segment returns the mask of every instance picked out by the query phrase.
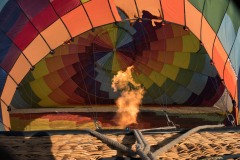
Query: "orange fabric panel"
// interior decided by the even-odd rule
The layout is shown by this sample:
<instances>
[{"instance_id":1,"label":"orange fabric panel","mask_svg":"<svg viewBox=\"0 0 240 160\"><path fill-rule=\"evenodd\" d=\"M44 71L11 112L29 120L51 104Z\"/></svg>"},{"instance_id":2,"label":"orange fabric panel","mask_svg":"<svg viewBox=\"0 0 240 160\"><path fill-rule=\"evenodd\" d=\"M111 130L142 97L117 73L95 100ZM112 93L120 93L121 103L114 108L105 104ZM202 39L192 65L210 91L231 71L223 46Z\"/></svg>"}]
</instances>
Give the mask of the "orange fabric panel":
<instances>
[{"instance_id":1,"label":"orange fabric panel","mask_svg":"<svg viewBox=\"0 0 240 160\"><path fill-rule=\"evenodd\" d=\"M52 25L45 29L42 33L42 35L45 39L52 49L54 49L65 42L66 41L70 39L70 36L68 32L67 31L67 30L60 19L56 21L52 24Z\"/></svg>"},{"instance_id":2,"label":"orange fabric panel","mask_svg":"<svg viewBox=\"0 0 240 160\"><path fill-rule=\"evenodd\" d=\"M153 15L158 17L162 16L160 15L161 13L159 11L161 7L160 6L160 1L158 0L136 0L136 1L138 8L140 17L142 17L143 13L143 11L147 11L151 13ZM134 7L133 5L132 7Z\"/></svg>"},{"instance_id":3,"label":"orange fabric panel","mask_svg":"<svg viewBox=\"0 0 240 160\"><path fill-rule=\"evenodd\" d=\"M134 0L114 0L115 3L117 7L123 10L124 8L124 13L126 13L129 19L137 18L135 17L138 16L137 10L135 4Z\"/></svg>"},{"instance_id":4,"label":"orange fabric panel","mask_svg":"<svg viewBox=\"0 0 240 160\"><path fill-rule=\"evenodd\" d=\"M177 37L173 38L167 39L166 47L166 51L182 51L183 46L183 42L182 37Z\"/></svg>"},{"instance_id":5,"label":"orange fabric panel","mask_svg":"<svg viewBox=\"0 0 240 160\"><path fill-rule=\"evenodd\" d=\"M13 81L11 77L8 76L6 80L6 81L2 94L1 99L8 105L10 104L13 96L15 92L17 86L15 82Z\"/></svg>"},{"instance_id":6,"label":"orange fabric panel","mask_svg":"<svg viewBox=\"0 0 240 160\"><path fill-rule=\"evenodd\" d=\"M17 83L20 83L25 76L30 70L31 66L25 57L21 54L17 60L9 74L14 78Z\"/></svg>"},{"instance_id":7,"label":"orange fabric panel","mask_svg":"<svg viewBox=\"0 0 240 160\"><path fill-rule=\"evenodd\" d=\"M49 47L47 45L40 35L38 35L27 47L23 52L29 60L30 61L32 65L34 65L49 53L50 51Z\"/></svg>"},{"instance_id":8,"label":"orange fabric panel","mask_svg":"<svg viewBox=\"0 0 240 160\"><path fill-rule=\"evenodd\" d=\"M63 81L59 74L56 72L53 73L49 75L44 77L44 80L50 89L53 90L55 89L63 83Z\"/></svg>"},{"instance_id":9,"label":"orange fabric panel","mask_svg":"<svg viewBox=\"0 0 240 160\"><path fill-rule=\"evenodd\" d=\"M114 19L112 14L107 0L97 0L93 1L89 1L88 3L83 4L85 7L86 11L87 11L91 21L94 27L100 26L106 24L113 22L114 22ZM102 7L99 7L100 6Z\"/></svg>"},{"instance_id":10,"label":"orange fabric panel","mask_svg":"<svg viewBox=\"0 0 240 160\"><path fill-rule=\"evenodd\" d=\"M62 19L66 25L70 32L72 36L73 37L74 37L92 28L89 20L82 6L77 7L77 8L70 12L66 15L62 17Z\"/></svg>"},{"instance_id":11,"label":"orange fabric panel","mask_svg":"<svg viewBox=\"0 0 240 160\"><path fill-rule=\"evenodd\" d=\"M214 41L216 35L215 33L209 24L203 16L202 25L202 41L206 50L210 57L211 60L212 58L212 49Z\"/></svg>"},{"instance_id":12,"label":"orange fabric panel","mask_svg":"<svg viewBox=\"0 0 240 160\"><path fill-rule=\"evenodd\" d=\"M47 67L50 72L53 72L62 68L64 68L64 67L61 56L56 56L54 57L53 57L45 59L47 66Z\"/></svg>"},{"instance_id":13,"label":"orange fabric panel","mask_svg":"<svg viewBox=\"0 0 240 160\"><path fill-rule=\"evenodd\" d=\"M147 66L155 70L156 71L161 72L163 68L164 64L160 62L151 60L149 60L147 64Z\"/></svg>"},{"instance_id":14,"label":"orange fabric panel","mask_svg":"<svg viewBox=\"0 0 240 160\"><path fill-rule=\"evenodd\" d=\"M164 18L167 21L172 22L178 24L184 25L184 0L161 0L162 7Z\"/></svg>"},{"instance_id":15,"label":"orange fabric panel","mask_svg":"<svg viewBox=\"0 0 240 160\"><path fill-rule=\"evenodd\" d=\"M202 14L191 4L190 4L188 0L185 1L186 18L186 26L188 26L190 30L194 33L197 38L200 39L200 34L201 20Z\"/></svg>"},{"instance_id":16,"label":"orange fabric panel","mask_svg":"<svg viewBox=\"0 0 240 160\"><path fill-rule=\"evenodd\" d=\"M213 61L216 68L220 77L223 78L223 74L224 64L227 58L227 55L222 45L221 44L220 40L217 37L214 44L213 55Z\"/></svg>"},{"instance_id":17,"label":"orange fabric panel","mask_svg":"<svg viewBox=\"0 0 240 160\"><path fill-rule=\"evenodd\" d=\"M157 59L159 61L164 62L168 64L173 64L174 58L175 53L173 52L159 52L159 55Z\"/></svg>"},{"instance_id":18,"label":"orange fabric panel","mask_svg":"<svg viewBox=\"0 0 240 160\"><path fill-rule=\"evenodd\" d=\"M118 12L117 7L115 4L114 0L108 0L110 4L112 12L113 13L116 20L117 21L121 21L121 18Z\"/></svg>"},{"instance_id":19,"label":"orange fabric panel","mask_svg":"<svg viewBox=\"0 0 240 160\"><path fill-rule=\"evenodd\" d=\"M65 104L66 106L66 103L65 103L70 97L63 92L60 88L58 88L47 97L49 97L55 102L61 104Z\"/></svg>"},{"instance_id":20,"label":"orange fabric panel","mask_svg":"<svg viewBox=\"0 0 240 160\"><path fill-rule=\"evenodd\" d=\"M150 68L145 65L147 64L138 63L134 63L136 64L136 68L142 73L148 76L151 74L152 70L151 68L150 70Z\"/></svg>"},{"instance_id":21,"label":"orange fabric panel","mask_svg":"<svg viewBox=\"0 0 240 160\"><path fill-rule=\"evenodd\" d=\"M226 85L228 90L234 99L235 97L236 99L236 94L237 82L237 78L235 74L234 75L234 71L230 64L230 61L228 61L225 67L224 74L224 79L225 85Z\"/></svg>"},{"instance_id":22,"label":"orange fabric panel","mask_svg":"<svg viewBox=\"0 0 240 160\"><path fill-rule=\"evenodd\" d=\"M4 127L5 131L9 131L9 128L11 128L10 117L9 112L7 110L7 106L2 102L1 101L1 105L2 119L3 123L5 126Z\"/></svg>"}]
</instances>

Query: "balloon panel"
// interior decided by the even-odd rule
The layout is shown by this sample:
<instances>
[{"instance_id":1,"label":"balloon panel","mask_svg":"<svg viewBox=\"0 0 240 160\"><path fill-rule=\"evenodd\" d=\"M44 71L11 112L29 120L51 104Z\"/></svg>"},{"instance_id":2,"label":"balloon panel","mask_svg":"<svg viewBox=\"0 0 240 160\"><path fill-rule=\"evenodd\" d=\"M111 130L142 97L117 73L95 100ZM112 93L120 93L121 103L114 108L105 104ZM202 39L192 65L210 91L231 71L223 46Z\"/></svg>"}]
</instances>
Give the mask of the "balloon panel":
<instances>
[{"instance_id":1,"label":"balloon panel","mask_svg":"<svg viewBox=\"0 0 240 160\"><path fill-rule=\"evenodd\" d=\"M133 73L134 80L142 85L146 91L142 104L151 104L192 105L205 105L210 106L215 103L216 97L220 97L224 89L220 80L214 67L210 65L210 60L204 48L200 46L199 41L192 32L183 30L183 27L175 24L167 23L164 27L157 23L153 25L151 21L146 20L130 22L126 21L98 27L93 31L86 32L76 37L71 41L62 45L55 50L55 54L49 55L37 64L34 71L29 72L22 82L22 86L17 91L13 99L12 104L18 108L34 107L45 107L66 106L90 104L112 104L119 95L119 93L114 93L111 87L111 78L120 70L124 70L129 66L133 65L135 69ZM151 18L147 13L142 16Z\"/></svg>"}]
</instances>

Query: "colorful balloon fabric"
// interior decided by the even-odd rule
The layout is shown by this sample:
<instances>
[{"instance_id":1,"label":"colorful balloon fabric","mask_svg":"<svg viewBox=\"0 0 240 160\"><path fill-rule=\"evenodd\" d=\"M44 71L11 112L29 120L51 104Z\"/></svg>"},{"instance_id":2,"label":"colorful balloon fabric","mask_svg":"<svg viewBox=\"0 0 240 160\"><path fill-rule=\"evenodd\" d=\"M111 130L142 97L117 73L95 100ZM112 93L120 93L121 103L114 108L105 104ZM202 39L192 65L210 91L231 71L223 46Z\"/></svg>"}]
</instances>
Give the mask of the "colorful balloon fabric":
<instances>
[{"instance_id":1,"label":"colorful balloon fabric","mask_svg":"<svg viewBox=\"0 0 240 160\"><path fill-rule=\"evenodd\" d=\"M133 65L135 69L133 73L135 81L143 85L146 92L144 97L143 104L167 104L190 105L201 105L212 106L219 98L222 94L224 87L221 82L214 67L210 65L210 60L204 48L200 46L199 40L189 31L183 30L182 26L174 24L166 24L164 27L159 24L153 27L151 22L147 21L137 22L131 26L129 22L123 22L116 24L112 24L97 28L93 31L89 31L77 37L56 49L54 55L49 55L37 64L34 71L30 71L22 82L15 95L12 105L18 108L37 106L48 107L80 105L91 104L111 104L116 100L119 94L113 92L111 85L111 81L114 75L120 70L126 70L127 67Z\"/></svg>"},{"instance_id":2,"label":"colorful balloon fabric","mask_svg":"<svg viewBox=\"0 0 240 160\"><path fill-rule=\"evenodd\" d=\"M180 0L70 0L0 0L0 66L1 119L4 123L6 131L10 127L9 112L9 106L18 108L66 106L88 104L105 104L113 103L119 93L113 93L109 84L113 75L119 70L123 70L130 65L135 65L134 78L147 90L143 102L145 104L203 105L212 106L220 97L225 87L234 102L239 107L238 83L240 60L239 56L240 44L239 32L240 20L239 2L235 0ZM238 107L232 110L236 119Z\"/></svg>"}]
</instances>

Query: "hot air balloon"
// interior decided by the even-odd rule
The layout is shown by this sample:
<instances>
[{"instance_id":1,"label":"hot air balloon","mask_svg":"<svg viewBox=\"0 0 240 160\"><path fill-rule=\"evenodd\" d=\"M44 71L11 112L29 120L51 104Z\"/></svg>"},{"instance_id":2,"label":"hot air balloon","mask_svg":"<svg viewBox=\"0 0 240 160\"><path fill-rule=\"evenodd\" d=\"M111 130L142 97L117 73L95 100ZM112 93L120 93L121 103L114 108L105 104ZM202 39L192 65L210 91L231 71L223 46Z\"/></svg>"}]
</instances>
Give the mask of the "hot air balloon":
<instances>
[{"instance_id":1,"label":"hot air balloon","mask_svg":"<svg viewBox=\"0 0 240 160\"><path fill-rule=\"evenodd\" d=\"M4 125L3 129L8 130L10 126L9 115L10 106L17 109L32 108L63 107L102 104L113 104L119 96L119 92L114 92L111 86L112 79L117 72L130 66L134 66L133 79L146 90L142 101L143 105L152 104L157 105L212 106L222 97L225 87L233 103L232 113L237 121L238 113L238 76L240 59L238 55L240 38L239 33L240 12L234 0L207 1L203 0L107 0L37 0L33 1L27 0L2 0L0 4L0 36L1 84L1 119Z\"/></svg>"}]
</instances>

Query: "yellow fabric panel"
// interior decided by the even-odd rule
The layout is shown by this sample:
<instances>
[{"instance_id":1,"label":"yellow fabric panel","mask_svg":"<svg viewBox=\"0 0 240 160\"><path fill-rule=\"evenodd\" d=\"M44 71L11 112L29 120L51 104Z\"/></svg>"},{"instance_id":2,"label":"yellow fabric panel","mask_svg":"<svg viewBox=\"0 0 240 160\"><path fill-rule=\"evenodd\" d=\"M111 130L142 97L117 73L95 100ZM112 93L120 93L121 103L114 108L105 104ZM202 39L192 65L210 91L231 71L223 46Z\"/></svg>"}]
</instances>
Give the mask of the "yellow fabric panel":
<instances>
[{"instance_id":1,"label":"yellow fabric panel","mask_svg":"<svg viewBox=\"0 0 240 160\"><path fill-rule=\"evenodd\" d=\"M160 88L166 80L167 78L159 73L155 71L154 71L150 74L149 78L150 76L151 80L153 80Z\"/></svg>"},{"instance_id":2,"label":"yellow fabric panel","mask_svg":"<svg viewBox=\"0 0 240 160\"><path fill-rule=\"evenodd\" d=\"M160 72L164 75L166 75L166 77L171 78L169 79L175 80L179 71L179 68L166 64L163 66L162 72Z\"/></svg>"},{"instance_id":3,"label":"yellow fabric panel","mask_svg":"<svg viewBox=\"0 0 240 160\"><path fill-rule=\"evenodd\" d=\"M5 83L5 86L4 86L1 98L8 106L10 104L13 96L15 92L17 86L16 83L12 80L13 79L9 77L11 76L8 76Z\"/></svg>"},{"instance_id":4,"label":"yellow fabric panel","mask_svg":"<svg viewBox=\"0 0 240 160\"><path fill-rule=\"evenodd\" d=\"M15 63L12 69L9 74L14 78L17 83L20 83L25 76L30 70L31 66L25 57L21 54Z\"/></svg>"},{"instance_id":5,"label":"yellow fabric panel","mask_svg":"<svg viewBox=\"0 0 240 160\"><path fill-rule=\"evenodd\" d=\"M91 0L81 0L82 3L86 3L87 2Z\"/></svg>"},{"instance_id":6,"label":"yellow fabric panel","mask_svg":"<svg viewBox=\"0 0 240 160\"><path fill-rule=\"evenodd\" d=\"M182 37L183 45L183 52L196 52L198 51L200 46L199 44L199 40L192 34L185 36Z\"/></svg>"},{"instance_id":7,"label":"yellow fabric panel","mask_svg":"<svg viewBox=\"0 0 240 160\"><path fill-rule=\"evenodd\" d=\"M153 83L153 81L148 78L145 74L140 74L139 77L138 77L141 82L146 89L150 88Z\"/></svg>"},{"instance_id":8,"label":"yellow fabric panel","mask_svg":"<svg viewBox=\"0 0 240 160\"><path fill-rule=\"evenodd\" d=\"M141 83L141 81L139 79L139 74L137 72L133 72L132 74L133 78L136 83Z\"/></svg>"},{"instance_id":9,"label":"yellow fabric panel","mask_svg":"<svg viewBox=\"0 0 240 160\"><path fill-rule=\"evenodd\" d=\"M43 76L48 74L49 72L45 61L43 60L44 61L40 61L37 66L39 66L34 69L34 72L32 72L32 76L33 75L35 79L37 79Z\"/></svg>"},{"instance_id":10,"label":"yellow fabric panel","mask_svg":"<svg viewBox=\"0 0 240 160\"><path fill-rule=\"evenodd\" d=\"M57 103L48 97L45 97L45 98L41 100L38 104L43 107L46 106L57 106L61 105Z\"/></svg>"},{"instance_id":11,"label":"yellow fabric panel","mask_svg":"<svg viewBox=\"0 0 240 160\"><path fill-rule=\"evenodd\" d=\"M39 34L27 47L23 52L29 60L33 66L34 65L38 63L38 61L39 61L47 55L50 51L49 47L47 45L43 39Z\"/></svg>"},{"instance_id":12,"label":"yellow fabric panel","mask_svg":"<svg viewBox=\"0 0 240 160\"><path fill-rule=\"evenodd\" d=\"M40 98L44 98L44 97L52 92L53 91L49 88L44 80L45 79L40 78L42 79L38 79L32 82L30 82L30 85L35 94Z\"/></svg>"},{"instance_id":13,"label":"yellow fabric panel","mask_svg":"<svg viewBox=\"0 0 240 160\"><path fill-rule=\"evenodd\" d=\"M1 114L2 118L2 123L3 121L5 131L9 131L9 128L11 128L10 119L9 112L7 111L7 107L1 100L1 110L2 116Z\"/></svg>"},{"instance_id":14,"label":"yellow fabric panel","mask_svg":"<svg viewBox=\"0 0 240 160\"><path fill-rule=\"evenodd\" d=\"M49 125L50 121L49 123L49 119L43 119L37 118L39 119L35 119L29 122L24 129L25 131L32 130L30 131L38 130L42 130L44 129L49 130L51 129Z\"/></svg>"},{"instance_id":15,"label":"yellow fabric panel","mask_svg":"<svg viewBox=\"0 0 240 160\"><path fill-rule=\"evenodd\" d=\"M116 45L117 38L118 30L116 29L113 29L109 30L108 34L109 32L109 36L111 40L112 45L115 49ZM106 41L106 40L105 39L105 41Z\"/></svg>"},{"instance_id":16,"label":"yellow fabric panel","mask_svg":"<svg viewBox=\"0 0 240 160\"><path fill-rule=\"evenodd\" d=\"M115 72L121 70L121 69L117 55L116 51L113 55L112 67L112 71Z\"/></svg>"},{"instance_id":17,"label":"yellow fabric panel","mask_svg":"<svg viewBox=\"0 0 240 160\"><path fill-rule=\"evenodd\" d=\"M175 53L173 64L173 65L178 66L182 68L183 68L187 69L189 65L190 61L190 58L191 54L189 53Z\"/></svg>"},{"instance_id":18,"label":"yellow fabric panel","mask_svg":"<svg viewBox=\"0 0 240 160\"><path fill-rule=\"evenodd\" d=\"M50 26L41 33L42 35L45 39L52 49L54 49L65 42L66 41L70 39L70 36L65 27L60 19L56 21ZM59 34L60 33L62 34Z\"/></svg>"}]
</instances>

